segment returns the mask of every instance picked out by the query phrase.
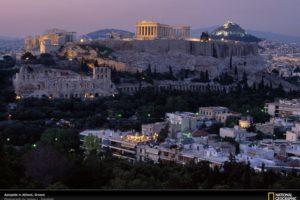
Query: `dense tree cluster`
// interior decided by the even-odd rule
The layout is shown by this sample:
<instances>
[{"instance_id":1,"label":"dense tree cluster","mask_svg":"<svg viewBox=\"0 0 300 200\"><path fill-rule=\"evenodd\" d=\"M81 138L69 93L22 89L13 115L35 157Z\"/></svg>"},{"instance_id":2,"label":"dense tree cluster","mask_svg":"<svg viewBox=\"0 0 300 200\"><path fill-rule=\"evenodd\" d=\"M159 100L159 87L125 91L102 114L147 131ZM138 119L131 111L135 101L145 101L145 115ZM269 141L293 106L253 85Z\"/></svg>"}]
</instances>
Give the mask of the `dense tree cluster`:
<instances>
[{"instance_id":1,"label":"dense tree cluster","mask_svg":"<svg viewBox=\"0 0 300 200\"><path fill-rule=\"evenodd\" d=\"M200 40L208 42L206 41L209 41L210 37L210 36L208 32L202 32L201 37L200 35Z\"/></svg>"},{"instance_id":2,"label":"dense tree cluster","mask_svg":"<svg viewBox=\"0 0 300 200\"><path fill-rule=\"evenodd\" d=\"M55 65L56 64L54 56L48 53L44 53L42 54L38 57L29 52L25 52L21 57L21 59L22 63L27 64L41 64L45 66Z\"/></svg>"},{"instance_id":3,"label":"dense tree cluster","mask_svg":"<svg viewBox=\"0 0 300 200\"><path fill-rule=\"evenodd\" d=\"M200 77L198 78L196 78L192 79L192 82L197 82L206 83L210 82L209 74L207 70L205 72L201 71L200 73Z\"/></svg>"},{"instance_id":4,"label":"dense tree cluster","mask_svg":"<svg viewBox=\"0 0 300 200\"><path fill-rule=\"evenodd\" d=\"M5 55L4 57L3 55L3 60L0 60L0 68L10 68L15 66L16 62L15 58L11 57L12 56Z\"/></svg>"},{"instance_id":5,"label":"dense tree cluster","mask_svg":"<svg viewBox=\"0 0 300 200\"><path fill-rule=\"evenodd\" d=\"M18 150L1 146L0 155L0 188L4 188L14 189L18 188L39 189L142 189L271 189L297 189L300 185L300 178L299 174L293 172L285 174L268 171L256 172L250 168L249 164L243 163L228 162L221 168L211 168L208 162L201 162L197 164L190 163L185 166L178 165L174 163L152 164L154 163L132 163L128 161L114 158L109 154L100 153L93 151L86 155L81 152L76 152L64 151L53 144L45 144L28 147Z\"/></svg>"},{"instance_id":6,"label":"dense tree cluster","mask_svg":"<svg viewBox=\"0 0 300 200\"><path fill-rule=\"evenodd\" d=\"M232 76L227 73L229 72L224 72L226 73L223 73L219 76L214 79L214 82L216 82L222 85L230 85L234 83L235 82L233 77Z\"/></svg>"}]
</instances>

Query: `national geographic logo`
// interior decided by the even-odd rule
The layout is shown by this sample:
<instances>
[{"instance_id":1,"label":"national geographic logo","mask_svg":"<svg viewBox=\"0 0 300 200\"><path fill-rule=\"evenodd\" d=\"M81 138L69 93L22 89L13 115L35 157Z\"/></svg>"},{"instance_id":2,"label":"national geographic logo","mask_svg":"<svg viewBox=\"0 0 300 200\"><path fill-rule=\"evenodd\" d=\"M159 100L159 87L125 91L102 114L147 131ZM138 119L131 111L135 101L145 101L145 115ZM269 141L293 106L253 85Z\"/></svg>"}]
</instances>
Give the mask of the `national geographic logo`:
<instances>
[{"instance_id":1,"label":"national geographic logo","mask_svg":"<svg viewBox=\"0 0 300 200\"><path fill-rule=\"evenodd\" d=\"M293 196L293 194L291 193L281 193L269 192L268 195L268 200L297 200L297 197Z\"/></svg>"}]
</instances>

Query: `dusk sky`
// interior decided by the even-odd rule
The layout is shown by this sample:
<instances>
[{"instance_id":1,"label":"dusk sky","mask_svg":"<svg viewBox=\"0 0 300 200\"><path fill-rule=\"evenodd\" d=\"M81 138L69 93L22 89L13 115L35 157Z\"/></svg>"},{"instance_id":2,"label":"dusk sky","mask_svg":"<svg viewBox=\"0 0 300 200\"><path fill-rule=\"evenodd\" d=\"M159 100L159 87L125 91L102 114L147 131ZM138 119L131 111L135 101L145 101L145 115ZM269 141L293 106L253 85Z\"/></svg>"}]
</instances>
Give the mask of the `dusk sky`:
<instances>
[{"instance_id":1,"label":"dusk sky","mask_svg":"<svg viewBox=\"0 0 300 200\"><path fill-rule=\"evenodd\" d=\"M60 28L72 31L76 31L81 34L105 28L115 28L133 31L135 22L145 19L157 21L163 23L174 25L190 25L193 29L223 24L225 21L230 20L239 24L246 29L272 32L290 35L300 36L300 14L299 10L300 6L300 0L0 0L0 36L21 37L43 33L45 29L54 28Z\"/></svg>"}]
</instances>

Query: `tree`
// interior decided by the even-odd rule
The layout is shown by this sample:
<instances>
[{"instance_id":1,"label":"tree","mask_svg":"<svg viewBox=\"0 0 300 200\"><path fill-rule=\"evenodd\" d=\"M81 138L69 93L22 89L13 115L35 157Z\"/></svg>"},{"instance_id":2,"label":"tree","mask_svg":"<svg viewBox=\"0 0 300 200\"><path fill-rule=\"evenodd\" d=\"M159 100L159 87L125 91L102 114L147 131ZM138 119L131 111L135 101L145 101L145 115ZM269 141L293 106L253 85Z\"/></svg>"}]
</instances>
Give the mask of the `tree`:
<instances>
[{"instance_id":1,"label":"tree","mask_svg":"<svg viewBox=\"0 0 300 200\"><path fill-rule=\"evenodd\" d=\"M200 80L201 82L205 82L205 75L203 71L201 71L200 74Z\"/></svg>"},{"instance_id":2,"label":"tree","mask_svg":"<svg viewBox=\"0 0 300 200\"><path fill-rule=\"evenodd\" d=\"M221 127L222 129L223 125L222 123L214 123L212 126L211 125L207 131L212 134L219 134L219 131Z\"/></svg>"},{"instance_id":3,"label":"tree","mask_svg":"<svg viewBox=\"0 0 300 200\"><path fill-rule=\"evenodd\" d=\"M243 74L242 81L244 84L248 81L248 78L246 72L244 70Z\"/></svg>"},{"instance_id":4,"label":"tree","mask_svg":"<svg viewBox=\"0 0 300 200\"><path fill-rule=\"evenodd\" d=\"M213 52L213 56L214 58L218 58L217 50L214 43L213 42L212 48Z\"/></svg>"},{"instance_id":5,"label":"tree","mask_svg":"<svg viewBox=\"0 0 300 200\"><path fill-rule=\"evenodd\" d=\"M209 82L210 81L209 76L208 70L206 70L205 75L205 82Z\"/></svg>"},{"instance_id":6,"label":"tree","mask_svg":"<svg viewBox=\"0 0 300 200\"><path fill-rule=\"evenodd\" d=\"M277 69L273 69L272 72L274 74L277 76L279 76L279 71Z\"/></svg>"},{"instance_id":7,"label":"tree","mask_svg":"<svg viewBox=\"0 0 300 200\"><path fill-rule=\"evenodd\" d=\"M150 77L152 76L151 64L150 65L149 63L146 71L146 75Z\"/></svg>"},{"instance_id":8,"label":"tree","mask_svg":"<svg viewBox=\"0 0 300 200\"><path fill-rule=\"evenodd\" d=\"M233 52L231 51L230 57L230 61L229 65L230 69L232 69L232 65L233 59L232 61L233 57Z\"/></svg>"},{"instance_id":9,"label":"tree","mask_svg":"<svg viewBox=\"0 0 300 200\"><path fill-rule=\"evenodd\" d=\"M257 90L256 83L253 83L252 88L255 92L256 88Z\"/></svg>"},{"instance_id":10,"label":"tree","mask_svg":"<svg viewBox=\"0 0 300 200\"><path fill-rule=\"evenodd\" d=\"M201 40L206 42L209 41L210 37L208 32L202 32L202 33L200 37Z\"/></svg>"},{"instance_id":11,"label":"tree","mask_svg":"<svg viewBox=\"0 0 300 200\"><path fill-rule=\"evenodd\" d=\"M25 175L30 178L41 183L45 186L49 185L49 184L57 182L68 176L72 163L63 155L57 151L50 145L41 145L36 148L25 154L23 158L24 162L25 170Z\"/></svg>"},{"instance_id":12,"label":"tree","mask_svg":"<svg viewBox=\"0 0 300 200\"><path fill-rule=\"evenodd\" d=\"M37 60L36 56L35 56L31 53L29 52L24 53L21 57L21 60L27 62L33 62Z\"/></svg>"},{"instance_id":13,"label":"tree","mask_svg":"<svg viewBox=\"0 0 300 200\"><path fill-rule=\"evenodd\" d=\"M170 78L174 78L173 71L171 66L169 66L169 74Z\"/></svg>"},{"instance_id":14,"label":"tree","mask_svg":"<svg viewBox=\"0 0 300 200\"><path fill-rule=\"evenodd\" d=\"M94 67L99 67L98 61L97 58L94 64Z\"/></svg>"},{"instance_id":15,"label":"tree","mask_svg":"<svg viewBox=\"0 0 300 200\"><path fill-rule=\"evenodd\" d=\"M42 144L46 144L51 145L57 149L58 150L62 152L78 151L80 143L78 133L73 130L69 129L48 128L50 129L47 129L42 133L41 138L40 140Z\"/></svg>"},{"instance_id":16,"label":"tree","mask_svg":"<svg viewBox=\"0 0 300 200\"><path fill-rule=\"evenodd\" d=\"M262 76L261 82L259 84L259 89L264 89L265 84L264 81L264 77Z\"/></svg>"},{"instance_id":17,"label":"tree","mask_svg":"<svg viewBox=\"0 0 300 200\"><path fill-rule=\"evenodd\" d=\"M153 81L152 77L153 77L151 68L151 64L148 64L148 65L145 76L146 76L146 81L150 83L154 82Z\"/></svg>"},{"instance_id":18,"label":"tree","mask_svg":"<svg viewBox=\"0 0 300 200\"><path fill-rule=\"evenodd\" d=\"M189 74L189 70L185 69L184 70L184 78L188 78Z\"/></svg>"},{"instance_id":19,"label":"tree","mask_svg":"<svg viewBox=\"0 0 300 200\"><path fill-rule=\"evenodd\" d=\"M47 53L43 53L45 54L41 54L39 60L40 63L46 66L54 65L55 63L55 61L52 55Z\"/></svg>"},{"instance_id":20,"label":"tree","mask_svg":"<svg viewBox=\"0 0 300 200\"><path fill-rule=\"evenodd\" d=\"M233 116L229 116L226 120L225 124L227 128L228 127L233 128L234 126L238 124L238 117Z\"/></svg>"},{"instance_id":21,"label":"tree","mask_svg":"<svg viewBox=\"0 0 300 200\"><path fill-rule=\"evenodd\" d=\"M160 132L158 136L157 142L158 141L159 143L163 143L168 136L169 132L169 125L167 122L167 124Z\"/></svg>"},{"instance_id":22,"label":"tree","mask_svg":"<svg viewBox=\"0 0 300 200\"><path fill-rule=\"evenodd\" d=\"M81 63L81 69L82 73L87 74L89 71L89 69L86 62L85 62L84 58L82 58Z\"/></svg>"},{"instance_id":23,"label":"tree","mask_svg":"<svg viewBox=\"0 0 300 200\"><path fill-rule=\"evenodd\" d=\"M235 66L234 73L237 78L238 78L238 73L237 66Z\"/></svg>"},{"instance_id":24,"label":"tree","mask_svg":"<svg viewBox=\"0 0 300 200\"><path fill-rule=\"evenodd\" d=\"M280 91L283 91L283 87L281 82L278 87L279 92Z\"/></svg>"},{"instance_id":25,"label":"tree","mask_svg":"<svg viewBox=\"0 0 300 200\"><path fill-rule=\"evenodd\" d=\"M94 151L98 152L100 148L100 141L98 137L91 135L89 135L85 137L83 144L84 149L85 149L87 154L89 154Z\"/></svg>"},{"instance_id":26,"label":"tree","mask_svg":"<svg viewBox=\"0 0 300 200\"><path fill-rule=\"evenodd\" d=\"M16 63L16 61L13 57L6 55L4 57L3 55L3 60L1 61L0 59L0 68L2 67L9 68L14 67Z\"/></svg>"}]
</instances>

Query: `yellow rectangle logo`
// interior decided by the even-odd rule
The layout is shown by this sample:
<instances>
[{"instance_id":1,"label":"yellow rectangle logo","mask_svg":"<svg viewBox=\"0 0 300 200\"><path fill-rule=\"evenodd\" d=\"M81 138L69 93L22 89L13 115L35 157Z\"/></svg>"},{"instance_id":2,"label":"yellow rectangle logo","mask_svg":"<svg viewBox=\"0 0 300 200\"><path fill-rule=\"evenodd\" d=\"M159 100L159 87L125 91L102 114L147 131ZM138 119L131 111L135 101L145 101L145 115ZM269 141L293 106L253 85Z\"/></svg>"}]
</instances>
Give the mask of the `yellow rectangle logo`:
<instances>
[{"instance_id":1,"label":"yellow rectangle logo","mask_svg":"<svg viewBox=\"0 0 300 200\"><path fill-rule=\"evenodd\" d=\"M275 193L273 192L269 192L268 195L268 200L275 200Z\"/></svg>"}]
</instances>

